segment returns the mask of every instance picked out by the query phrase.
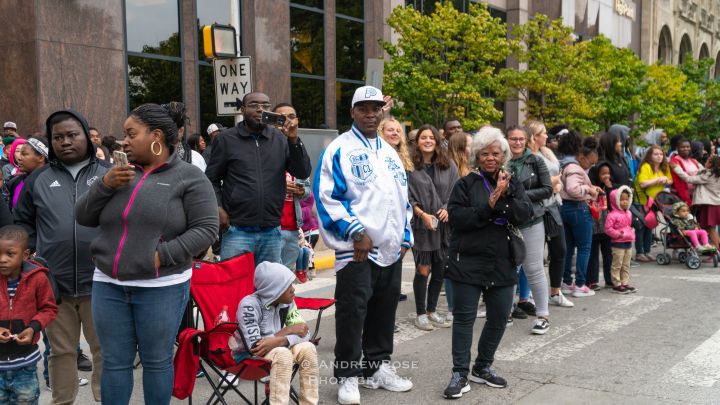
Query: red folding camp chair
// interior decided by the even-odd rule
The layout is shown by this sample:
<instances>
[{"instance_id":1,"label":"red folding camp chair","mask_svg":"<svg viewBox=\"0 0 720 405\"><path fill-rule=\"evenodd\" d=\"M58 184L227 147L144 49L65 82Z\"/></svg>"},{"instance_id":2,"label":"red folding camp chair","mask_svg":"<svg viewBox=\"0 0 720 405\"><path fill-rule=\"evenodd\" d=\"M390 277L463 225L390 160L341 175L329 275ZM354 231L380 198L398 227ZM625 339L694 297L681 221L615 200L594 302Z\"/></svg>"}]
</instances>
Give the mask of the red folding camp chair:
<instances>
[{"instance_id":1,"label":"red folding camp chair","mask_svg":"<svg viewBox=\"0 0 720 405\"><path fill-rule=\"evenodd\" d=\"M200 367L213 391L207 404L220 402L227 405L223 396L232 389L246 404L258 404L258 382L270 374L271 364L269 360L255 356L245 358L239 363L235 363L228 345L229 339L237 329L236 312L239 303L245 296L254 292L254 258L251 252L218 263L194 262L190 289L192 300L199 310L205 330L195 331L190 341L193 346L193 350L200 358ZM334 299L295 298L297 308L319 310L314 331L310 341L317 345L320 339L318 335L322 312L334 304ZM237 378L254 382L254 400L252 403L234 384ZM215 319L224 306L228 307L229 322L214 326ZM226 383L222 387L209 372L211 370ZM264 403L268 403L269 386L265 384L265 399ZM297 393L291 388L291 398L298 403ZM232 379L226 378L228 372L236 376ZM181 340L179 354L183 349ZM188 403L193 403L191 394ZM298 371L295 367L293 375Z\"/></svg>"}]
</instances>

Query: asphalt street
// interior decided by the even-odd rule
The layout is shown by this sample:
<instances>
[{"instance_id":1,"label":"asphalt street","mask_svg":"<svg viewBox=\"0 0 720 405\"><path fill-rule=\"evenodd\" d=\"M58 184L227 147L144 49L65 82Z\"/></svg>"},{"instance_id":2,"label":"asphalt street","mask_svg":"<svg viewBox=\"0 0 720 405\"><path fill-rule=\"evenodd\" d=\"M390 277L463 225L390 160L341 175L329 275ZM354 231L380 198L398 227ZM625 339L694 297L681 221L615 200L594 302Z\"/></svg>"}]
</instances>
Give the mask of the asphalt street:
<instances>
[{"instance_id":1,"label":"asphalt street","mask_svg":"<svg viewBox=\"0 0 720 405\"><path fill-rule=\"evenodd\" d=\"M494 369L510 383L504 390L471 383L471 391L455 402L467 404L661 404L720 404L720 312L715 309L719 303L720 270L705 263L697 270L691 270L674 261L669 267L650 263L630 270L633 281L639 292L631 295L616 295L606 288L589 298L571 298L576 304L574 308L551 307L551 329L543 336L530 334L532 319L518 320L508 329L497 353ZM401 331L395 335L394 361L399 373L413 380L414 388L405 394L361 388L362 404L434 404L443 402L442 393L449 380L452 365L450 352L451 328L424 332L413 327L414 305L412 293L413 263L409 256L404 263L402 290L409 295L408 301L400 303L396 318ZM320 343L318 349L321 366L320 403L337 404L337 387L331 383L334 338L334 311L330 310L322 318ZM335 279L333 270L320 272L317 279L297 287L297 296L333 297ZM204 403L210 396L209 384L198 379L193 398L195 403ZM135 382L132 404L142 404L142 368L135 371ZM77 404L93 404L89 386L81 387ZM473 338L477 341L484 319L478 317ZM50 404L50 393L43 389L40 404ZM240 388L247 395L252 395L252 384L241 383ZM228 396L229 404L241 404L237 396ZM441 314L446 310L446 299L441 296ZM308 312L305 319L314 322L314 315ZM185 402L173 398L174 405ZM80 374L89 379L89 373Z\"/></svg>"}]
</instances>

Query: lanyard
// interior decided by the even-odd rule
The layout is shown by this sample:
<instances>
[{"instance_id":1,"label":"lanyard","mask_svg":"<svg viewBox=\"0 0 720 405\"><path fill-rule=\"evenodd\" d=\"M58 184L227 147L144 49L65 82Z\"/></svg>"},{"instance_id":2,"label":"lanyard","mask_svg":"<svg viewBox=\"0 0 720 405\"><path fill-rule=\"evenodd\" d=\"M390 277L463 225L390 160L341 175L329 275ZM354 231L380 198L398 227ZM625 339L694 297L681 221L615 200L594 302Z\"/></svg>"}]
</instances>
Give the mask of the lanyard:
<instances>
[{"instance_id":1,"label":"lanyard","mask_svg":"<svg viewBox=\"0 0 720 405\"><path fill-rule=\"evenodd\" d=\"M496 217L494 218L493 219L493 223L497 225L506 225L509 223L508 222L507 218L503 217ZM486 179L482 173L482 172L478 171L479 174L483 181L485 186L489 193L493 193L493 190Z\"/></svg>"}]
</instances>

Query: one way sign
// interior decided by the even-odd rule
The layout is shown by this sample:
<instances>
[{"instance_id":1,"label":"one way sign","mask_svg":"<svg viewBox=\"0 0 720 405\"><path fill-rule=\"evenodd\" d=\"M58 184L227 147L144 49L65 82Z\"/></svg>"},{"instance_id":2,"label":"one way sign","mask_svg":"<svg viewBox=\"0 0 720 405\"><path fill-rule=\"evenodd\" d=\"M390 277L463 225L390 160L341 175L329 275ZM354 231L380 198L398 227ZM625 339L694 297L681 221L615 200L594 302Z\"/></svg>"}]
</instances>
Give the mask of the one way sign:
<instances>
[{"instance_id":1,"label":"one way sign","mask_svg":"<svg viewBox=\"0 0 720 405\"><path fill-rule=\"evenodd\" d=\"M214 66L215 89L217 108L217 115L222 116L232 116L240 114L240 109L242 105L242 100L244 96L252 91L252 82L250 57L240 57L229 59L214 59Z\"/></svg>"}]
</instances>

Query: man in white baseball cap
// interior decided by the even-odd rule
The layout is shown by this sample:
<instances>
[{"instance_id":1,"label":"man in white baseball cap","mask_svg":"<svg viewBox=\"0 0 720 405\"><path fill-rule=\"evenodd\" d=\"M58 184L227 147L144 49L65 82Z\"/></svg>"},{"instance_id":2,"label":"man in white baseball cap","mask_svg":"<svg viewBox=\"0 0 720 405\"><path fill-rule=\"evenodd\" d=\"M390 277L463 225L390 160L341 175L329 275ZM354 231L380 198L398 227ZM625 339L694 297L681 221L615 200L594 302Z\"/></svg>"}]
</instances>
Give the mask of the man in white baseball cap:
<instances>
[{"instance_id":1,"label":"man in white baseball cap","mask_svg":"<svg viewBox=\"0 0 720 405\"><path fill-rule=\"evenodd\" d=\"M212 147L213 142L222 129L226 128L222 125L217 123L213 123L208 126L207 131L207 137L205 137L206 143L206 148L203 152L203 157L208 164L211 155Z\"/></svg>"},{"instance_id":2,"label":"man in white baseball cap","mask_svg":"<svg viewBox=\"0 0 720 405\"><path fill-rule=\"evenodd\" d=\"M313 182L318 214L321 221L320 233L327 246L335 251L336 289L336 340L333 372L339 383L337 400L341 404L360 404L359 382L370 388L383 388L390 391L403 392L412 389L412 382L397 375L394 368L390 367L396 311L400 292L403 257L414 241L410 227L412 210L408 200L407 177L397 151L378 136L378 127L384 113L385 100L380 90L371 86L363 86L355 91L351 106L352 127L329 144L323 153Z\"/></svg>"},{"instance_id":3,"label":"man in white baseball cap","mask_svg":"<svg viewBox=\"0 0 720 405\"><path fill-rule=\"evenodd\" d=\"M8 121L4 123L3 128L3 136L13 136L18 137L17 127L16 123Z\"/></svg>"}]
</instances>

